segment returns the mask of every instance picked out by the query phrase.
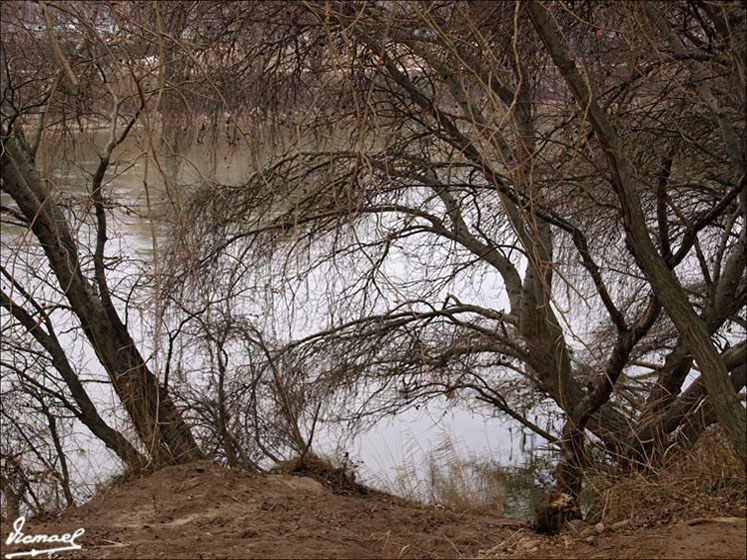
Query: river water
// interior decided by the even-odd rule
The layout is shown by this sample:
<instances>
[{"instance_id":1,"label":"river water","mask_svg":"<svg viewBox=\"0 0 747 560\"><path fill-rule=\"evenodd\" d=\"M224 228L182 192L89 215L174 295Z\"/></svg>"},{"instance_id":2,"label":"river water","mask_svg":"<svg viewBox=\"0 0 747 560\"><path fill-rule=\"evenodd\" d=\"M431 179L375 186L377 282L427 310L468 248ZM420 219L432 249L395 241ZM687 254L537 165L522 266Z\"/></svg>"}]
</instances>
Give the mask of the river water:
<instances>
[{"instance_id":1,"label":"river water","mask_svg":"<svg viewBox=\"0 0 747 560\"><path fill-rule=\"evenodd\" d=\"M169 240L171 228L162 218L171 204L180 202L180 186L194 184L204 179L236 185L246 181L251 169L246 149L231 147L224 140L210 146L193 143L176 158L161 147L154 148L142 139L132 139L118 147L105 181L105 194L111 202L109 256L115 256L118 251L129 260L114 274L122 280L159 267L159 251ZM435 462L445 464L457 457L466 461L496 460L504 465L516 465L527 459L525 450L535 448L533 439L527 442L515 428L501 420L436 403L380 421L375 427L346 442L344 446L364 482L383 488L428 499L428 480ZM96 132L89 140L65 144L49 142L40 149L39 166L61 198L73 201L86 199L91 174L98 162L97 151L106 143L107 131ZM322 426L316 437L315 446L318 453L340 453L339 429ZM104 476L111 472L110 461L92 446L86 454L86 464L94 468L79 467L79 472ZM134 325L133 337L145 356L157 356L151 332ZM113 396L98 388L96 397L111 404ZM84 362L95 370L95 358L88 349ZM156 310L143 303L139 310L145 314ZM6 239L3 245L4 252L15 245ZM14 235L13 229L4 226L4 234Z\"/></svg>"}]
</instances>

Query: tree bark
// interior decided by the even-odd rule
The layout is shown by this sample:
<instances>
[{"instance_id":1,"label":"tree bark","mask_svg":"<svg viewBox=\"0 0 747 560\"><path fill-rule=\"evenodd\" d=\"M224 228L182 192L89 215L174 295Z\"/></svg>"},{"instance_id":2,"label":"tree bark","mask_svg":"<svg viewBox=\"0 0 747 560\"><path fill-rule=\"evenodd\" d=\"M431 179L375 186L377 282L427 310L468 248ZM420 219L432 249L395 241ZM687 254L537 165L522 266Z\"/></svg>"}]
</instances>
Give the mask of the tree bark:
<instances>
[{"instance_id":1,"label":"tree bark","mask_svg":"<svg viewBox=\"0 0 747 560\"><path fill-rule=\"evenodd\" d=\"M656 416L648 418L638 429L630 446L631 453L640 457L645 452L646 458L651 455L650 447L666 442L670 433L680 426L683 426L683 432L689 440L695 440L699 434L690 420L686 420L707 395L703 379L699 377L675 400L667 407L660 411ZM726 366L731 371L730 382L736 392L740 391L745 385L745 373L747 369L745 362L745 342L725 351L722 355L722 359ZM696 415L701 416L705 424L701 423L700 427L712 422L717 417L710 400L707 400Z\"/></svg>"},{"instance_id":2,"label":"tree bark","mask_svg":"<svg viewBox=\"0 0 747 560\"><path fill-rule=\"evenodd\" d=\"M12 302L6 293L0 291L0 305L8 310L44 348L50 356L53 365L65 382L78 409L73 411L77 418L96 436L121 459L128 469L137 472L146 465L147 461L120 432L110 427L99 414L79 378L70 364L51 327L49 319L45 316L44 321L49 331L45 332L34 318L20 306Z\"/></svg>"},{"instance_id":3,"label":"tree bark","mask_svg":"<svg viewBox=\"0 0 747 560\"><path fill-rule=\"evenodd\" d=\"M192 436L191 431L165 390L160 387L157 379L149 369L118 316L112 316L81 272L77 246L65 217L29 160L12 137L4 141L1 161L3 188L14 200L27 219L47 258L49 264L74 313L79 319L84 332L109 376L114 388L130 416L137 432L156 465L184 462L200 459L202 455Z\"/></svg>"},{"instance_id":4,"label":"tree bark","mask_svg":"<svg viewBox=\"0 0 747 560\"><path fill-rule=\"evenodd\" d=\"M525 4L536 30L579 105L585 112L596 134L607 161L613 185L621 205L626 233L626 244L663 307L685 339L691 352L700 368L707 388L720 422L730 435L731 442L740 458L747 466L747 413L731 383L726 369L710 338L705 324L692 307L677 277L657 251L649 235L638 194L633 183L628 161L621 147L616 131L596 101L592 85L584 80L556 26L548 16L546 8L539 2L533 1Z\"/></svg>"}]
</instances>

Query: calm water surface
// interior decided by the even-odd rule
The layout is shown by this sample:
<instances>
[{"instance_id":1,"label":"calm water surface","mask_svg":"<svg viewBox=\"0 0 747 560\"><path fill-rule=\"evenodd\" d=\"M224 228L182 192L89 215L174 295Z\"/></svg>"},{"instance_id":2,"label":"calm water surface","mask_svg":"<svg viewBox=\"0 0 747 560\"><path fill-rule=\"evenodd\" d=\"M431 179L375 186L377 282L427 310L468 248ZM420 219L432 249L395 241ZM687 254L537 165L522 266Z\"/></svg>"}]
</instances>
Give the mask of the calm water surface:
<instances>
[{"instance_id":1,"label":"calm water surface","mask_svg":"<svg viewBox=\"0 0 747 560\"><path fill-rule=\"evenodd\" d=\"M116 150L105 180L105 195L111 204L109 256L118 250L127 254L134 260L118 271L118 275L138 274L142 266L157 266L157 250L167 242L172 228L163 218L170 205L182 203L183 185L194 185L205 179L221 183L238 185L246 181L251 171L250 158L246 149L229 148L224 142L215 148L193 143L179 158L169 154L161 146L149 155L142 142L129 140ZM429 467L428 457L449 438L464 458L499 460L502 464L517 464L525 459L521 437L512 437L504 421L433 405L386 420L346 445L352 460L361 464L360 473L363 479L378 486L396 487L397 476L407 471L418 479L411 485L425 484ZM39 167L49 177L53 190L74 209L76 205L85 204L89 193L91 175L98 164L97 150L106 143L107 131L100 131L89 140L59 146L51 142L40 151ZM331 453L336 450L339 436L335 430L322 430L317 437L318 450ZM145 355L153 351L151 338L142 332L134 334ZM99 474L107 461L102 457L95 461ZM17 230L4 226L4 234L17 235ZM4 251L15 245L6 241Z\"/></svg>"}]
</instances>

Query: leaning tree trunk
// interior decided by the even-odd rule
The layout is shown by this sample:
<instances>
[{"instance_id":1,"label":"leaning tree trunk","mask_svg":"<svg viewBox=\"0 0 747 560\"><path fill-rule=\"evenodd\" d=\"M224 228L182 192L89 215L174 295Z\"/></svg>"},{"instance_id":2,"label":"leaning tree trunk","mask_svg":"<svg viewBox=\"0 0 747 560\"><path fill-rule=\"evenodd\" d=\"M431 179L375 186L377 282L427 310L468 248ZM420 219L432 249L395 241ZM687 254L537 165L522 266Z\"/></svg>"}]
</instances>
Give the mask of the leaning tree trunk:
<instances>
[{"instance_id":1,"label":"leaning tree trunk","mask_svg":"<svg viewBox=\"0 0 747 560\"><path fill-rule=\"evenodd\" d=\"M65 217L41 179L13 138L8 138L4 141L1 165L2 187L13 199L32 226L32 230L44 251L50 266L73 311L80 321L85 334L107 372L114 388L126 409L138 434L156 465L191 461L202 457L189 428L167 393L147 366L122 322L112 309L108 309L81 272L77 246Z\"/></svg>"},{"instance_id":2,"label":"leaning tree trunk","mask_svg":"<svg viewBox=\"0 0 747 560\"><path fill-rule=\"evenodd\" d=\"M585 81L562 39L556 24L550 18L546 7L533 0L526 5L536 30L579 105L584 110L604 152L615 190L621 206L626 234L626 244L663 307L682 335L700 369L711 400L720 422L730 435L731 442L742 461L747 464L747 413L731 383L725 366L713 344L704 322L693 309L677 277L658 252L649 236L639 197L632 180L628 162L615 129L597 102L591 85Z\"/></svg>"},{"instance_id":3,"label":"leaning tree trunk","mask_svg":"<svg viewBox=\"0 0 747 560\"><path fill-rule=\"evenodd\" d=\"M15 280L11 279L14 289L22 294L33 306L37 316L32 315L10 298L4 291L0 290L0 306L7 310L49 354L53 365L67 385L74 402L78 408L74 413L81 422L111 450L119 456L123 463L132 472L140 471L148 462L121 433L109 426L99 414L82 383L69 362L55 332L50 317ZM4 268L0 267L4 275L8 276ZM42 326L46 327L46 333Z\"/></svg>"}]
</instances>

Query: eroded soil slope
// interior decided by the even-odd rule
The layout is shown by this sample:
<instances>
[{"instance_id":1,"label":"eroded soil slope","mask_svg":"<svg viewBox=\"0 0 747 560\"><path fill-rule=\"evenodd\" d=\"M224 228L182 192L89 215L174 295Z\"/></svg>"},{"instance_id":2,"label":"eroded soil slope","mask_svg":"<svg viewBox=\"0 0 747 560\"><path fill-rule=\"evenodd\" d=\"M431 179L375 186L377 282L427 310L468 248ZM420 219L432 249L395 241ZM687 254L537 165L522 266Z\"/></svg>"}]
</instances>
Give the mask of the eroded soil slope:
<instances>
[{"instance_id":1,"label":"eroded soil slope","mask_svg":"<svg viewBox=\"0 0 747 560\"><path fill-rule=\"evenodd\" d=\"M534 557L595 558L747 558L744 519L691 525L679 524L664 528L637 530L630 527L617 530L606 529L590 540L575 529L554 537L537 536L519 522L493 517L450 512L407 502L376 492L336 495L312 478L283 475L256 476L229 470L204 462L166 468L146 477L115 485L83 506L69 510L56 519L28 521L23 531L27 534L69 533L82 526L87 531L78 540L84 549L66 557L93 558L503 558ZM30 550L30 547L5 547L5 540L12 527L2 525L3 554Z\"/></svg>"}]
</instances>

